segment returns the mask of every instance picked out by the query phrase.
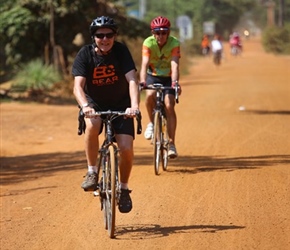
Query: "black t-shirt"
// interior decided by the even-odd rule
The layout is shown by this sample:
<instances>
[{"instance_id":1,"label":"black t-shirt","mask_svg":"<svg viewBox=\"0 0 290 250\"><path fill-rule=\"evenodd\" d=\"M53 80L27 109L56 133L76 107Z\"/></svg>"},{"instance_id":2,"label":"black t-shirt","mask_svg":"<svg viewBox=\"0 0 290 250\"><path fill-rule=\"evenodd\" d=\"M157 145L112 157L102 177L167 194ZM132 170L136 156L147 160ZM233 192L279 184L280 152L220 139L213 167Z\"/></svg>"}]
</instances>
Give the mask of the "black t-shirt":
<instances>
[{"instance_id":1,"label":"black t-shirt","mask_svg":"<svg viewBox=\"0 0 290 250\"><path fill-rule=\"evenodd\" d=\"M136 70L135 64L131 55L127 47L123 44L119 42L115 42L110 53L102 56L96 54L92 45L86 45L80 49L73 64L72 71L73 76L82 76L86 78L85 93L102 109L117 109L130 107L129 84L125 77L125 74L132 70Z\"/></svg>"}]
</instances>

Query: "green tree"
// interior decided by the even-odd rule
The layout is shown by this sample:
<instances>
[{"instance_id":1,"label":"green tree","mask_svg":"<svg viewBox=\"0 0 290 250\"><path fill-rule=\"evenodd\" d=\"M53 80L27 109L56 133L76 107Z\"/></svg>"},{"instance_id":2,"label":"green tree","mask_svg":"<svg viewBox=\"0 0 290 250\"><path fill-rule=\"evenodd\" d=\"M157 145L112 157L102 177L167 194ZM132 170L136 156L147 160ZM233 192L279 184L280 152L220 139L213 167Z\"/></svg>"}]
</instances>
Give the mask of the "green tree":
<instances>
[{"instance_id":1,"label":"green tree","mask_svg":"<svg viewBox=\"0 0 290 250\"><path fill-rule=\"evenodd\" d=\"M1 49L0 54L5 59L1 61L1 68L5 69L8 65L18 69L21 63L27 62L34 58L42 58L48 63L55 62L55 47L57 53L61 58L62 63L68 65L68 59L69 55L74 55L78 49L72 42L76 34L82 33L86 43L91 42L88 28L91 22L96 16L103 15L108 15L114 17L118 23L121 23L120 28L120 34L130 38L145 37L148 33L148 25L132 18L127 18L122 11L115 6L108 5L108 1L103 0L89 1L61 0L8 0L0 2L1 14L1 25L0 29L1 37L0 41ZM53 20L53 27L51 24Z\"/></svg>"}]
</instances>

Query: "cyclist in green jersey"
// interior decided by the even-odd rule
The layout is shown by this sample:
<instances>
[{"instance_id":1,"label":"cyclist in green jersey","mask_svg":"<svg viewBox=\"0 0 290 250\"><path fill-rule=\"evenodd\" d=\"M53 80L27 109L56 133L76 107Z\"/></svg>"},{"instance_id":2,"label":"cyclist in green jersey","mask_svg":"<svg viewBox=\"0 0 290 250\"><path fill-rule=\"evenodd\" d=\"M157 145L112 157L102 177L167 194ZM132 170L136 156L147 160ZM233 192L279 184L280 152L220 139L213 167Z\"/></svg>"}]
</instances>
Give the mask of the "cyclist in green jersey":
<instances>
[{"instance_id":1,"label":"cyclist in green jersey","mask_svg":"<svg viewBox=\"0 0 290 250\"><path fill-rule=\"evenodd\" d=\"M174 87L178 83L179 75L180 43L178 39L170 35L170 22L166 17L158 16L151 21L151 29L152 35L144 40L142 50L142 61L140 73L140 83L148 84L161 83L165 86L170 86ZM168 155L171 158L176 158L178 154L175 145L175 136L177 121L175 110L175 93L173 89L165 91L165 108L168 124L168 132L170 141ZM153 130L153 112L155 105L155 91L151 90L146 90L146 100L145 102L150 122L147 126L144 134L145 138L149 140L152 138ZM181 94L181 87L179 90L179 94Z\"/></svg>"}]
</instances>

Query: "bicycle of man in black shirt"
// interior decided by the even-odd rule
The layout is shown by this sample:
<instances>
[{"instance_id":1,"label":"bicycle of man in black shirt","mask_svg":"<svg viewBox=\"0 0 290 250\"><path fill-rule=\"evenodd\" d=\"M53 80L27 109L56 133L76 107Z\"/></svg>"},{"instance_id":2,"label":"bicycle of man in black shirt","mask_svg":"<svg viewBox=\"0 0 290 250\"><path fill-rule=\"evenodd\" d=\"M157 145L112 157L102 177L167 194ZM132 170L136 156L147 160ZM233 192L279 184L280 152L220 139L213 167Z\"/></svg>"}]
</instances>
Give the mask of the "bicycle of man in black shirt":
<instances>
[{"instance_id":1,"label":"bicycle of man in black shirt","mask_svg":"<svg viewBox=\"0 0 290 250\"><path fill-rule=\"evenodd\" d=\"M94 118L89 116L96 111L107 111L105 110L125 111L128 115L126 118L120 117L113 122L116 141L119 149L120 158L119 163L120 173L121 195L119 205L120 212L125 213L130 212L132 208L132 202L129 189L128 184L133 162L133 143L135 135L134 129L133 118L139 110L139 104L140 100L139 95L138 82L136 74L136 67L130 52L126 46L116 40L118 28L113 18L105 16L100 16L93 20L89 28L90 33L92 40L92 44L84 45L78 53L73 64L72 71L74 78L74 95L85 117L85 130L84 137L85 151L87 162L87 172L84 180L81 186L84 190L97 190L98 175L97 163L99 144L99 135L102 129L102 122L100 117Z\"/></svg>"}]
</instances>

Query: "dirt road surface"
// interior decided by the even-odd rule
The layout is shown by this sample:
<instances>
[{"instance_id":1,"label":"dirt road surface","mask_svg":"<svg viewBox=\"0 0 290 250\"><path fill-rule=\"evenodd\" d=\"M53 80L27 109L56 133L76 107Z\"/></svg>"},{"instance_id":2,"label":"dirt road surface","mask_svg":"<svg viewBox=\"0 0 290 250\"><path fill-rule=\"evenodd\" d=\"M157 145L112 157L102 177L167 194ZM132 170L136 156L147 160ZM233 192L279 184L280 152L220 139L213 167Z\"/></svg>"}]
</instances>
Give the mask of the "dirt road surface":
<instances>
[{"instance_id":1,"label":"dirt road surface","mask_svg":"<svg viewBox=\"0 0 290 250\"><path fill-rule=\"evenodd\" d=\"M227 44L222 64L218 69L214 67L211 58L194 58L190 74L182 77L183 92L176 108L178 114L177 145L179 157L169 163L168 171L155 177L152 164L152 145L141 136L136 137L135 160L130 185L134 209L128 214L117 213L116 239L110 239L104 229L99 200L90 193L84 193L80 187L86 167L83 145L83 137L77 136L77 108L73 106L63 106L11 103L1 103L1 250L76 250L111 249L166 250L170 249L225 250L249 249L274 250L290 250L290 57L265 54L259 41L246 41L243 56L235 58L230 57ZM142 101L143 127L148 123Z\"/></svg>"}]
</instances>

